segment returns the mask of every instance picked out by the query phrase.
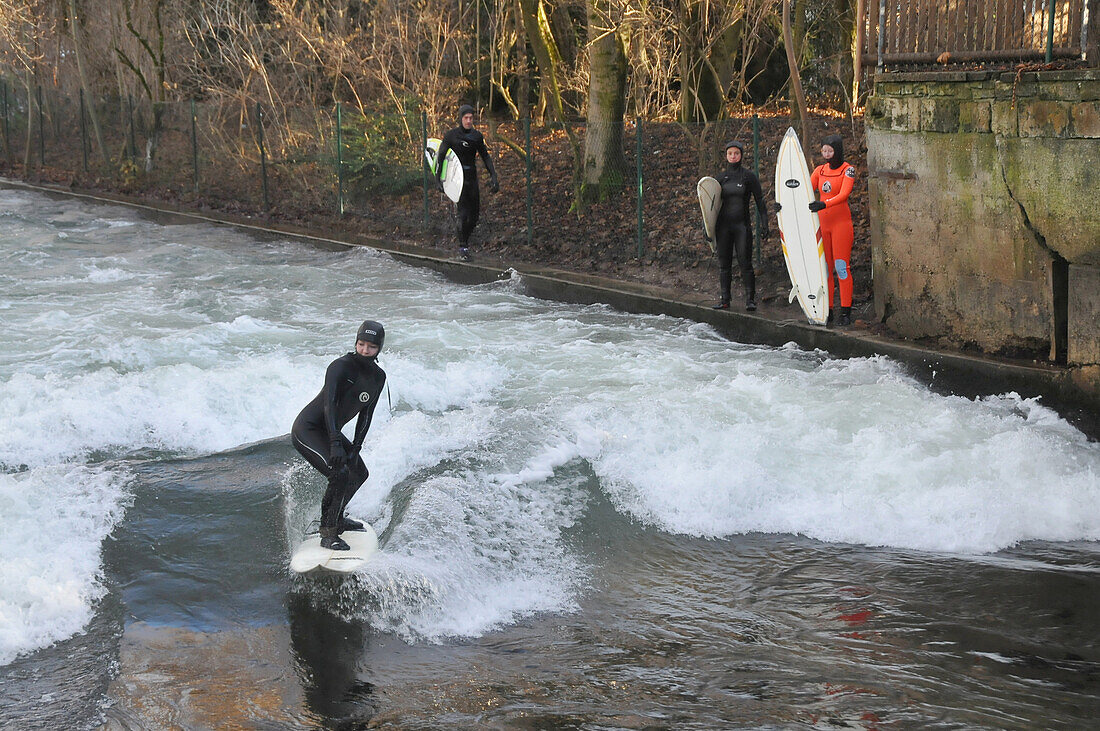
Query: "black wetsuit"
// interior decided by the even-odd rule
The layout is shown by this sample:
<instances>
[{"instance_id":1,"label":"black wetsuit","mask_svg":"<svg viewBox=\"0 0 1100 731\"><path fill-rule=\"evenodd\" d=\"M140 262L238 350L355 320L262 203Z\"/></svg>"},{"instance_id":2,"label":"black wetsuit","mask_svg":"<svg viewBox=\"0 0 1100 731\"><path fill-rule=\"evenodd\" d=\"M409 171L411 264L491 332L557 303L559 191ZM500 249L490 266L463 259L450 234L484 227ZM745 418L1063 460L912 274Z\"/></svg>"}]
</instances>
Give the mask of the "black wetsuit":
<instances>
[{"instance_id":1,"label":"black wetsuit","mask_svg":"<svg viewBox=\"0 0 1100 731\"><path fill-rule=\"evenodd\" d=\"M719 262L719 277L722 303L729 303L731 294L732 260L735 253L739 264L747 299L755 301L755 277L751 257L753 244L749 200L750 195L755 197L763 232L767 231L766 205L760 184L755 174L743 168L741 163L728 164L727 170L717 179L721 186L722 204L718 214L715 233L716 250Z\"/></svg>"},{"instance_id":2,"label":"black wetsuit","mask_svg":"<svg viewBox=\"0 0 1100 731\"><path fill-rule=\"evenodd\" d=\"M374 358L351 352L333 361L327 368L323 390L300 412L294 422L291 433L294 446L309 463L328 478L329 484L322 500L321 527L337 527L348 502L370 474L358 453L372 420L373 414L387 377ZM347 469L334 470L331 464L334 442L339 443L348 457ZM339 429L357 415L354 440L349 442Z\"/></svg>"},{"instance_id":3,"label":"black wetsuit","mask_svg":"<svg viewBox=\"0 0 1100 731\"><path fill-rule=\"evenodd\" d=\"M463 174L463 187L457 206L458 221L457 232L460 247L466 248L471 234L478 221L480 208L480 198L476 167L476 155L481 155L484 164L492 179L494 189L496 185L496 173L482 133L474 128L467 130L460 125L445 134L437 151L435 170L442 171L442 162L446 157L448 150L454 150L462 166Z\"/></svg>"}]
</instances>

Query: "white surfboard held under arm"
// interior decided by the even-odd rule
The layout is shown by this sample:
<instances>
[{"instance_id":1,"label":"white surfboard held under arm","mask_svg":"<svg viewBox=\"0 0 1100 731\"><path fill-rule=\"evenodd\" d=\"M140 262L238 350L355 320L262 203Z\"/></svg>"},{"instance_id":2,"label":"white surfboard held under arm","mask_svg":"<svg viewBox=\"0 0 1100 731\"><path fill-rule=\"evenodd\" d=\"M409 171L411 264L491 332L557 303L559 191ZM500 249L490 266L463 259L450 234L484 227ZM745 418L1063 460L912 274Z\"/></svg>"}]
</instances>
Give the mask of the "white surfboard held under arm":
<instances>
[{"instance_id":1,"label":"white surfboard held under arm","mask_svg":"<svg viewBox=\"0 0 1100 731\"><path fill-rule=\"evenodd\" d=\"M721 207L721 186L715 178L707 176L700 179L697 184L697 194L701 208L706 236L712 252L716 250L715 232L718 213Z\"/></svg>"},{"instance_id":2,"label":"white surfboard held under arm","mask_svg":"<svg viewBox=\"0 0 1100 731\"><path fill-rule=\"evenodd\" d=\"M442 163L443 167L442 181L444 192L451 201L458 202L461 195L464 180L463 175L462 165L454 151L449 149ZM442 141L437 138L429 138L425 150L425 157L430 171L435 174L435 164L437 153Z\"/></svg>"},{"instance_id":3,"label":"white surfboard held under arm","mask_svg":"<svg viewBox=\"0 0 1100 731\"><path fill-rule=\"evenodd\" d=\"M347 530L339 535L350 546L350 550L340 551L320 547L320 535L316 533L307 534L294 550L290 562L290 569L297 573L306 573L318 570L340 573L350 573L359 569L377 552L378 542L376 533L368 524L361 530Z\"/></svg>"},{"instance_id":4,"label":"white surfboard held under arm","mask_svg":"<svg viewBox=\"0 0 1100 731\"><path fill-rule=\"evenodd\" d=\"M792 285L789 302L796 298L810 323L824 326L829 313L828 272L817 213L810 211L808 206L814 199L809 170L798 138L793 128L789 128L782 141L776 166L775 181L775 197L781 208L777 214L785 262Z\"/></svg>"}]
</instances>

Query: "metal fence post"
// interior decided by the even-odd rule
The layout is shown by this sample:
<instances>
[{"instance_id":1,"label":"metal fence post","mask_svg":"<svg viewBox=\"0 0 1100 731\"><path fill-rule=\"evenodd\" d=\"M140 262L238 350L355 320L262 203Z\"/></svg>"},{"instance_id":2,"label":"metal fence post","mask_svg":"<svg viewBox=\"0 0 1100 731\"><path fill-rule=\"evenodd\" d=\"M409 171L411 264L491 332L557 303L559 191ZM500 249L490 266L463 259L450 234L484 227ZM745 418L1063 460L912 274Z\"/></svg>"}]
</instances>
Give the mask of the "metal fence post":
<instances>
[{"instance_id":1,"label":"metal fence post","mask_svg":"<svg viewBox=\"0 0 1100 731\"><path fill-rule=\"evenodd\" d=\"M426 111L422 111L421 118L421 148L420 155L423 172L423 224L426 231L429 227L429 186L430 182L429 177L431 173L427 160L425 156L427 151L427 116Z\"/></svg>"},{"instance_id":2,"label":"metal fence post","mask_svg":"<svg viewBox=\"0 0 1100 731\"><path fill-rule=\"evenodd\" d=\"M533 169L533 154L531 132L531 119L527 116L524 120L526 162L525 169L527 232L527 244L530 248L533 244Z\"/></svg>"},{"instance_id":3,"label":"metal fence post","mask_svg":"<svg viewBox=\"0 0 1100 731\"><path fill-rule=\"evenodd\" d=\"M83 165L83 170L86 174L89 170L88 163L88 154L87 145L88 147L85 113L85 101L84 90L80 89L79 95L80 107L80 121L81 141Z\"/></svg>"},{"instance_id":4,"label":"metal fence post","mask_svg":"<svg viewBox=\"0 0 1100 731\"><path fill-rule=\"evenodd\" d=\"M6 159L9 171L12 165L12 158L10 140L10 135L9 116L10 104L8 100L8 86L6 81L2 81L3 106L3 128L5 152Z\"/></svg>"},{"instance_id":5,"label":"metal fence post","mask_svg":"<svg viewBox=\"0 0 1100 731\"><path fill-rule=\"evenodd\" d=\"M39 138L40 166L45 167L44 120L43 103L42 88L40 85L36 87L37 91Z\"/></svg>"},{"instance_id":6,"label":"metal fence post","mask_svg":"<svg viewBox=\"0 0 1100 731\"><path fill-rule=\"evenodd\" d=\"M342 104L337 101L336 108L336 151L337 171L338 193L338 213L341 217L345 212L344 197L343 163L342 158Z\"/></svg>"},{"instance_id":7,"label":"metal fence post","mask_svg":"<svg viewBox=\"0 0 1100 731\"><path fill-rule=\"evenodd\" d=\"M1052 63L1053 57L1054 27L1057 6L1055 0L1046 0L1048 5L1047 30L1045 60L1046 63Z\"/></svg>"},{"instance_id":8,"label":"metal fence post","mask_svg":"<svg viewBox=\"0 0 1100 731\"><path fill-rule=\"evenodd\" d=\"M759 114L754 114L752 122L753 146L753 165L754 173L759 181L760 174L759 165L760 156L759 151L760 133L759 118ZM761 221L758 207L755 214L756 225L754 231L755 263L760 266L761 260Z\"/></svg>"},{"instance_id":9,"label":"metal fence post","mask_svg":"<svg viewBox=\"0 0 1100 731\"><path fill-rule=\"evenodd\" d=\"M262 110L259 101L256 104L256 121L258 132L258 139L261 161L262 183L264 208L265 212L269 211L270 206L267 171L266 152L265 147Z\"/></svg>"},{"instance_id":10,"label":"metal fence post","mask_svg":"<svg viewBox=\"0 0 1100 731\"><path fill-rule=\"evenodd\" d=\"M196 106L194 98L190 100L192 157L194 181L194 192L197 194L199 190L199 170L198 163Z\"/></svg>"},{"instance_id":11,"label":"metal fence post","mask_svg":"<svg viewBox=\"0 0 1100 731\"><path fill-rule=\"evenodd\" d=\"M642 259L644 252L644 224L643 201L643 165L642 161L643 141L643 124L640 116L636 121L636 167L637 189L637 258Z\"/></svg>"},{"instance_id":12,"label":"metal fence post","mask_svg":"<svg viewBox=\"0 0 1100 731\"><path fill-rule=\"evenodd\" d=\"M131 161L135 161L137 156L136 149L135 129L134 120L134 111L132 95L128 95L129 132L130 152Z\"/></svg>"}]
</instances>

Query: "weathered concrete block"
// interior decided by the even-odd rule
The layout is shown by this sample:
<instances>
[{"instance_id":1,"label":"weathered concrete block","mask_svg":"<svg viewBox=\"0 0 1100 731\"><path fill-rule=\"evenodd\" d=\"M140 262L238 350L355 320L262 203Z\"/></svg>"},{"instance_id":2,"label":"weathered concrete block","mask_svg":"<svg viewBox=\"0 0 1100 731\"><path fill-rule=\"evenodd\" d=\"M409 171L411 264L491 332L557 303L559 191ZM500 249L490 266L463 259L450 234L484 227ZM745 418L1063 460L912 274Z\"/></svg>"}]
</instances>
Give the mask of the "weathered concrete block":
<instances>
[{"instance_id":1,"label":"weathered concrete block","mask_svg":"<svg viewBox=\"0 0 1100 731\"><path fill-rule=\"evenodd\" d=\"M992 104L988 101L971 101L959 103L959 131L965 133L990 133L992 129Z\"/></svg>"},{"instance_id":2,"label":"weathered concrete block","mask_svg":"<svg viewBox=\"0 0 1100 731\"><path fill-rule=\"evenodd\" d=\"M1046 100L1032 100L1019 103L1019 137L1069 137L1069 110L1065 104Z\"/></svg>"},{"instance_id":3,"label":"weathered concrete block","mask_svg":"<svg viewBox=\"0 0 1100 731\"><path fill-rule=\"evenodd\" d=\"M1046 358L1055 333L1055 260L1065 260L1072 267L1085 267L1075 279L1072 351L1076 363L1098 364L1100 345L1100 285L1094 281L1100 268L1100 207L1093 202L1100 185L1100 100L1088 98L1100 83L1100 72L1071 71L1050 74L986 75L966 83L917 74L908 74L906 94L870 102L877 118L868 125L868 161L876 312L899 333L913 337L937 337L995 352L1029 351ZM1077 284L1087 273L1090 285Z\"/></svg>"},{"instance_id":4,"label":"weathered concrete block","mask_svg":"<svg viewBox=\"0 0 1100 731\"><path fill-rule=\"evenodd\" d=\"M1089 101L1072 104L1070 108L1071 128L1072 136L1080 138L1089 138L1093 139L1100 138L1100 101ZM1100 145L1098 145L1097 158L1093 164L1100 164Z\"/></svg>"},{"instance_id":5,"label":"weathered concrete block","mask_svg":"<svg viewBox=\"0 0 1100 731\"><path fill-rule=\"evenodd\" d=\"M1019 117L1016 105L1008 101L999 98L992 103L992 116L991 127L993 134L1011 137L1017 137L1019 133Z\"/></svg>"},{"instance_id":6,"label":"weathered concrete block","mask_svg":"<svg viewBox=\"0 0 1100 731\"><path fill-rule=\"evenodd\" d=\"M1072 364L1100 364L1100 267L1072 265L1069 267L1068 300L1068 361Z\"/></svg>"},{"instance_id":7,"label":"weathered concrete block","mask_svg":"<svg viewBox=\"0 0 1100 731\"><path fill-rule=\"evenodd\" d=\"M939 99L920 99L920 110L919 129L924 132L950 133L959 131L959 123L960 106L958 100L943 98Z\"/></svg>"},{"instance_id":8,"label":"weathered concrete block","mask_svg":"<svg viewBox=\"0 0 1100 731\"><path fill-rule=\"evenodd\" d=\"M1016 209L1015 215L1023 220L1035 236L1043 239L1043 245L1071 264L1100 265L1100 208L1093 201L1100 188L1100 144L1094 139L1033 138L1002 139L998 145L998 161L1006 184L1005 197Z\"/></svg>"}]
</instances>

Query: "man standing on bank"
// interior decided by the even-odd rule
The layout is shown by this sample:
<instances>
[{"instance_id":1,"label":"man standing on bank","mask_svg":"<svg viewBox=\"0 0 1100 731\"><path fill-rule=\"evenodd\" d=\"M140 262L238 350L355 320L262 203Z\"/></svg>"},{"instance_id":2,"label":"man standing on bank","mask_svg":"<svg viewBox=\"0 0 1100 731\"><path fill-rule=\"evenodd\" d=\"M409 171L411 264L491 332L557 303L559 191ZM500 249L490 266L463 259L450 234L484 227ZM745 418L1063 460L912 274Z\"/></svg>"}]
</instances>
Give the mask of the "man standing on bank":
<instances>
[{"instance_id":1,"label":"man standing on bank","mask_svg":"<svg viewBox=\"0 0 1100 731\"><path fill-rule=\"evenodd\" d=\"M370 475L359 455L387 376L377 364L377 357L384 343L385 331L380 323L368 320L361 325L357 333L354 351L337 358L327 367L323 389L300 413L295 420L291 433L293 446L310 464L328 479L328 486L321 501L320 544L323 548L346 551L351 547L338 535L346 530L363 529L363 524L345 516L344 509L355 493ZM340 429L355 416L358 416L353 440L349 441Z\"/></svg>"},{"instance_id":2,"label":"man standing on bank","mask_svg":"<svg viewBox=\"0 0 1100 731\"><path fill-rule=\"evenodd\" d=\"M744 147L739 141L731 141L726 144L725 151L727 170L716 179L721 186L721 207L718 213L715 229L715 244L719 265L720 301L713 309L729 309L731 297L732 260L735 253L739 264L746 300L746 311L756 311L755 275L752 264L753 239L750 218L750 196L755 197L761 228L761 236L766 239L770 234L765 202L761 186L756 175L742 166Z\"/></svg>"},{"instance_id":3,"label":"man standing on bank","mask_svg":"<svg viewBox=\"0 0 1100 731\"><path fill-rule=\"evenodd\" d=\"M462 105L458 112L459 126L447 132L442 139L436 155L435 168L438 182L443 169L443 162L449 150L454 150L462 166L463 176L463 188L457 204L457 232L460 256L464 261L469 259L468 245L470 236L478 221L480 206L480 198L475 160L479 154L490 176L490 190L495 194L500 188L495 168L481 132L473 128L475 109L469 105Z\"/></svg>"}]
</instances>

